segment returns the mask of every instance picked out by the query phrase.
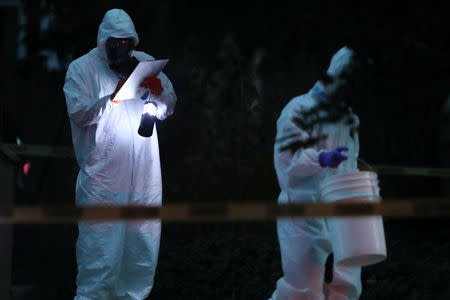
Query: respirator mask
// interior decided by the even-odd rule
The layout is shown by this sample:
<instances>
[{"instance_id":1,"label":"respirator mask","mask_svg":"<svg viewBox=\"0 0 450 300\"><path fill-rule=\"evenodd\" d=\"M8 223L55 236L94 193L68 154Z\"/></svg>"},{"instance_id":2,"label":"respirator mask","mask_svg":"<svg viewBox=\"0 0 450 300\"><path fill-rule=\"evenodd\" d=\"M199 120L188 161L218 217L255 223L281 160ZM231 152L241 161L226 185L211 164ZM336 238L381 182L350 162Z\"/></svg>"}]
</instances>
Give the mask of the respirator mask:
<instances>
[{"instance_id":1,"label":"respirator mask","mask_svg":"<svg viewBox=\"0 0 450 300\"><path fill-rule=\"evenodd\" d=\"M133 48L134 41L130 38L108 38L105 45L107 57L110 63L109 67L121 78L125 78L129 77L139 62L136 58L131 55Z\"/></svg>"}]
</instances>

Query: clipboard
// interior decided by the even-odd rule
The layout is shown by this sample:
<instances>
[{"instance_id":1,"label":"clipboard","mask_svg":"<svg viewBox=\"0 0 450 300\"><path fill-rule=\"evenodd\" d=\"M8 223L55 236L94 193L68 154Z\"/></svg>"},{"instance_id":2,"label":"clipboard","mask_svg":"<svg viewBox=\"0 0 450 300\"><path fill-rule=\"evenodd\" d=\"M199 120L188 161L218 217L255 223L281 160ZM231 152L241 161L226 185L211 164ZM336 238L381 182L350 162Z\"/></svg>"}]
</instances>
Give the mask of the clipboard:
<instances>
[{"instance_id":1,"label":"clipboard","mask_svg":"<svg viewBox=\"0 0 450 300\"><path fill-rule=\"evenodd\" d=\"M123 85L112 100L119 100L123 101L137 98L137 91L141 82L147 77L156 77L163 69L166 65L170 59L164 59L162 60L155 60L145 61L139 62L132 73L127 79Z\"/></svg>"}]
</instances>

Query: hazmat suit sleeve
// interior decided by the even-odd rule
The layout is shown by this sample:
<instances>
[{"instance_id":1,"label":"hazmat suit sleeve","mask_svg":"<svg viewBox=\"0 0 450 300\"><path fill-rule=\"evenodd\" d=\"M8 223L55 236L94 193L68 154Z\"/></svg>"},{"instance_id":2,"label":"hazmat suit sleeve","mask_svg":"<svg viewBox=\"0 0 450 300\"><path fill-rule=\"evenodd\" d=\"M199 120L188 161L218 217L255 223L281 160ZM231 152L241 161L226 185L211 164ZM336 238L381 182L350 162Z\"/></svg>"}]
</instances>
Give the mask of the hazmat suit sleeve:
<instances>
[{"instance_id":1,"label":"hazmat suit sleeve","mask_svg":"<svg viewBox=\"0 0 450 300\"><path fill-rule=\"evenodd\" d=\"M106 95L100 98L98 97L99 93L95 93L96 87L94 78L88 78L87 72L81 72L76 65L71 64L67 72L63 89L65 94L68 113L71 120L77 125L81 127L87 126L98 122L104 113L110 109L113 104L110 100L110 95Z\"/></svg>"},{"instance_id":2,"label":"hazmat suit sleeve","mask_svg":"<svg viewBox=\"0 0 450 300\"><path fill-rule=\"evenodd\" d=\"M173 114L174 108L176 104L177 98L174 89L170 80L165 74L161 72L157 77L161 80L161 84L163 88L163 92L156 100L157 106L157 110L156 115L158 119L163 120L169 116Z\"/></svg>"},{"instance_id":3,"label":"hazmat suit sleeve","mask_svg":"<svg viewBox=\"0 0 450 300\"><path fill-rule=\"evenodd\" d=\"M293 122L293 118L308 108L301 104L305 97L300 96L292 99L283 111L277 122L277 131L275 145L275 166L277 174L281 182L287 183L290 177L295 176L296 178L303 177L308 177L314 175L323 170L319 163L319 155L323 150L319 144L315 147L297 149L295 152L289 149L281 150L286 146L295 142L300 142L305 141L311 136L303 129ZM318 134L316 129L312 134L314 135Z\"/></svg>"},{"instance_id":4,"label":"hazmat suit sleeve","mask_svg":"<svg viewBox=\"0 0 450 300\"><path fill-rule=\"evenodd\" d=\"M172 84L168 77L162 72L157 76L161 80L161 84L163 88L162 94L153 100L157 105L156 117L160 120L163 120L169 116L172 115L177 101L177 97ZM154 60L155 58L148 54L144 52L138 51L134 51L133 54L137 59L141 61Z\"/></svg>"}]
</instances>

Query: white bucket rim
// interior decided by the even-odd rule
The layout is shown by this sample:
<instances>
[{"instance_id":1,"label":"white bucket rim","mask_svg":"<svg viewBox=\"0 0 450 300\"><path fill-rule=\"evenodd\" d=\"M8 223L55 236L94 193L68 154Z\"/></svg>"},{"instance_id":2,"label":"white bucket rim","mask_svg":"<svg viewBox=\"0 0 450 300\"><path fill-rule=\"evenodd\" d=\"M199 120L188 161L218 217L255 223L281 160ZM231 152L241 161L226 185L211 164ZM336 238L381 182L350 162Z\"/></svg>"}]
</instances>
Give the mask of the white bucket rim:
<instances>
[{"instance_id":1,"label":"white bucket rim","mask_svg":"<svg viewBox=\"0 0 450 300\"><path fill-rule=\"evenodd\" d=\"M320 199L321 203L372 203L379 203L384 199L380 196L375 194L371 195L359 196L349 196L347 197L334 200L327 200L322 198ZM345 218L347 217L342 217Z\"/></svg>"},{"instance_id":2,"label":"white bucket rim","mask_svg":"<svg viewBox=\"0 0 450 300\"><path fill-rule=\"evenodd\" d=\"M335 181L327 180L322 181L319 188L322 189L326 188L333 185L345 184L349 184L357 182L373 182L377 183L379 182L377 178L375 177L365 177L361 178L350 178L340 179Z\"/></svg>"},{"instance_id":3,"label":"white bucket rim","mask_svg":"<svg viewBox=\"0 0 450 300\"><path fill-rule=\"evenodd\" d=\"M320 184L320 188L327 186L331 184L336 183L343 181L354 180L362 180L366 179L371 180L378 180L378 178L377 173L370 171L356 171L358 172L345 173L341 174L337 174L327 177L322 180Z\"/></svg>"},{"instance_id":4,"label":"white bucket rim","mask_svg":"<svg viewBox=\"0 0 450 300\"><path fill-rule=\"evenodd\" d=\"M373 253L371 254L358 254L351 257L342 259L336 262L336 265L343 267L362 267L376 264L380 262L385 260L387 258L387 254L386 253L380 254L382 253L378 254Z\"/></svg>"},{"instance_id":5,"label":"white bucket rim","mask_svg":"<svg viewBox=\"0 0 450 300\"><path fill-rule=\"evenodd\" d=\"M363 184L359 183L361 184L356 184L344 186L336 186L328 187L320 191L321 198L327 196L332 193L338 192L353 193L357 193L359 192L354 190L356 189L375 190L379 193L380 189L378 185L379 184ZM353 190L348 190L351 189Z\"/></svg>"}]
</instances>

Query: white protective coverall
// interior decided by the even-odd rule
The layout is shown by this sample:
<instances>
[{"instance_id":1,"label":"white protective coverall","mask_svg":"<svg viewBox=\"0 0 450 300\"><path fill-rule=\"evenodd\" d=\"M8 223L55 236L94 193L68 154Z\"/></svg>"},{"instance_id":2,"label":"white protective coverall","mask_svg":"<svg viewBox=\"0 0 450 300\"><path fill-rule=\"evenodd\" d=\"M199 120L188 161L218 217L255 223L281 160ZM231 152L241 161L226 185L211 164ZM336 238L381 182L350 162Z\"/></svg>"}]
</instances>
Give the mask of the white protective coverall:
<instances>
[{"instance_id":1,"label":"white protective coverall","mask_svg":"<svg viewBox=\"0 0 450 300\"><path fill-rule=\"evenodd\" d=\"M319 101L323 101L323 93L331 95L336 88L333 84L326 86L319 80L308 93L294 98L285 106L277 122L277 134L274 149L274 163L281 191L278 200L278 204L295 203L314 203L319 201L319 184L323 178L336 174L357 171L357 160L359 148L358 136L356 129L359 123L357 116L352 113L355 123L353 128L343 123L319 125L312 131L314 136L321 133L328 134L327 138L313 147L305 149L300 149L293 153L289 150L280 150L284 145L307 139L309 134L293 122L293 117L302 111L306 111L315 106ZM329 284L324 283L325 262L332 249L327 224L325 218L282 218L277 221L277 226L284 276L277 281L276 289L271 298L273 300L331 300L358 299L361 293L361 268L345 268L333 266L333 281ZM342 162L337 169L323 168L319 165L318 156L323 151L331 151L339 146L347 146L349 150L343 153L349 159ZM327 73L332 76L339 74L350 62L353 52L345 46L333 56ZM351 138L351 129L354 133Z\"/></svg>"},{"instance_id":2,"label":"white protective coverall","mask_svg":"<svg viewBox=\"0 0 450 300\"><path fill-rule=\"evenodd\" d=\"M105 42L109 37L122 38L132 38L137 46L139 40L132 20L123 10L113 9L106 13L99 28L96 47L87 54L73 61L68 68L64 88L65 97L72 130L72 138L77 160L80 168L76 184L76 205L81 206L100 205L123 206L143 205L148 206L160 206L162 201L162 185L158 142L156 125L150 138L141 137L137 133L144 104L141 99L131 99L116 104L110 101L110 96L116 88L119 78L110 68L105 49ZM78 267L76 299L104 300L108 299L144 299L152 290L159 249L161 226L160 220L148 221L80 222L76 251ZM158 101L158 118L162 119L172 114L177 99L171 82L162 72L159 76L164 90ZM133 50L132 54L140 61L153 59L149 54Z\"/></svg>"}]
</instances>

